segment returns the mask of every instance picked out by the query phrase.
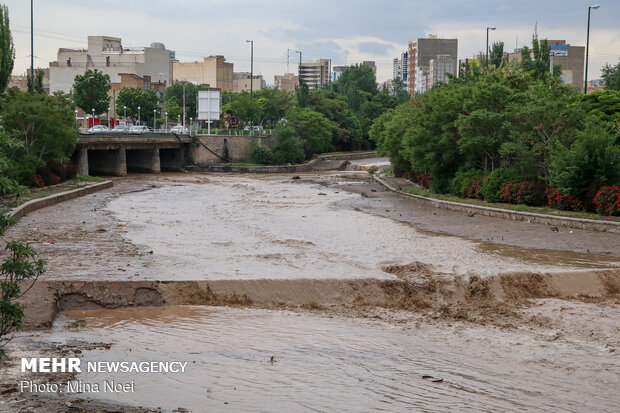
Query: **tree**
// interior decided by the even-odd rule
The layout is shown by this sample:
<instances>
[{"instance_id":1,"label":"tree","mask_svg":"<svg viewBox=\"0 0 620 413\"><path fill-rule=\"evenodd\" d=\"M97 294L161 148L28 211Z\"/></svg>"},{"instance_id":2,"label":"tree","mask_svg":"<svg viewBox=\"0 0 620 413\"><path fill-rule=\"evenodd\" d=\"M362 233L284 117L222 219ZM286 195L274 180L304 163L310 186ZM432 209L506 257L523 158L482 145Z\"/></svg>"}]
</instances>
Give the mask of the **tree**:
<instances>
[{"instance_id":1,"label":"tree","mask_svg":"<svg viewBox=\"0 0 620 413\"><path fill-rule=\"evenodd\" d=\"M299 77L299 84L297 88L296 89L296 94L298 106L301 108L305 108L308 104L309 94L309 88L307 84L303 79L302 77Z\"/></svg>"},{"instance_id":2,"label":"tree","mask_svg":"<svg viewBox=\"0 0 620 413\"><path fill-rule=\"evenodd\" d=\"M9 20L9 15L7 6L1 4L0 9L0 93L4 92L8 84L13 69L15 53L14 49L12 36L10 31Z\"/></svg>"},{"instance_id":3,"label":"tree","mask_svg":"<svg viewBox=\"0 0 620 413\"><path fill-rule=\"evenodd\" d=\"M171 96L166 99L164 107L165 112L167 112L168 119L172 119L173 122L177 120L180 115L182 115L182 109L176 96Z\"/></svg>"},{"instance_id":4,"label":"tree","mask_svg":"<svg viewBox=\"0 0 620 413\"><path fill-rule=\"evenodd\" d=\"M557 78L561 75L561 65L554 65L553 69L553 73L550 73L550 63L549 46L546 38L539 42L537 39L533 39L532 46L533 59L526 45L524 46L521 52L522 56L521 65L526 72L530 72L535 79L546 81L554 77Z\"/></svg>"},{"instance_id":5,"label":"tree","mask_svg":"<svg viewBox=\"0 0 620 413\"><path fill-rule=\"evenodd\" d=\"M158 109L158 105L157 104L159 99L156 93L151 90L144 90L140 88L124 88L119 91L117 99L117 105L116 109L117 113L123 113L125 105L127 108L127 113L131 114L131 116L137 119L138 115L140 115L140 122L150 124L152 125L153 119L153 110ZM139 106L141 110L137 110Z\"/></svg>"},{"instance_id":6,"label":"tree","mask_svg":"<svg viewBox=\"0 0 620 413\"><path fill-rule=\"evenodd\" d=\"M398 104L402 104L410 99L409 93L405 90L404 86L404 82L398 77L392 80L392 89L393 90L389 91L390 95L397 99Z\"/></svg>"},{"instance_id":7,"label":"tree","mask_svg":"<svg viewBox=\"0 0 620 413\"><path fill-rule=\"evenodd\" d=\"M295 95L289 91L272 88L265 88L254 92L255 98L258 99L262 106L262 123L269 125L275 125L286 115L287 111L295 105Z\"/></svg>"},{"instance_id":8,"label":"tree","mask_svg":"<svg viewBox=\"0 0 620 413\"><path fill-rule=\"evenodd\" d=\"M502 66L505 62L504 55L504 42L494 42L491 47L489 54L489 65L493 66L498 67Z\"/></svg>"},{"instance_id":9,"label":"tree","mask_svg":"<svg viewBox=\"0 0 620 413\"><path fill-rule=\"evenodd\" d=\"M9 171L11 177L17 179L21 184L30 185L34 182L35 171L50 162L62 162L67 160L73 152L76 144L76 134L73 126L75 121L73 112L64 99L60 97L26 93L14 88L8 90L2 104L1 114L4 128L22 146L21 150L13 154L9 161L12 166Z\"/></svg>"},{"instance_id":10,"label":"tree","mask_svg":"<svg viewBox=\"0 0 620 413\"><path fill-rule=\"evenodd\" d=\"M44 74L42 69L36 69L33 75L29 74L27 78L27 88L29 93L45 94L43 84L43 76Z\"/></svg>"},{"instance_id":11,"label":"tree","mask_svg":"<svg viewBox=\"0 0 620 413\"><path fill-rule=\"evenodd\" d=\"M171 86L166 89L165 97L164 101L167 101L170 97L174 96L176 97L180 107L183 108L184 96L183 89L185 89L185 115L187 121L191 117L195 119L197 116L197 99L198 91L203 90L208 90L208 87L204 85L196 85L190 82L184 81L176 81ZM180 116L183 116L182 112Z\"/></svg>"},{"instance_id":12,"label":"tree","mask_svg":"<svg viewBox=\"0 0 620 413\"><path fill-rule=\"evenodd\" d=\"M347 96L358 91L369 93L374 95L378 93L375 75L373 70L370 66L361 64L353 66L344 71L341 75L333 84L333 89L337 92L346 96Z\"/></svg>"},{"instance_id":13,"label":"tree","mask_svg":"<svg viewBox=\"0 0 620 413\"><path fill-rule=\"evenodd\" d=\"M301 139L307 159L315 153L325 152L332 149L331 139L332 135L332 126L328 119L320 113L307 108L294 108L287 114L288 124L295 130L295 134Z\"/></svg>"},{"instance_id":14,"label":"tree","mask_svg":"<svg viewBox=\"0 0 620 413\"><path fill-rule=\"evenodd\" d=\"M86 113L90 113L93 108L96 115L106 112L109 106L110 98L108 94L110 87L110 76L95 69L93 70L89 69L82 75L76 75L74 80L73 89L73 98L75 105L79 107Z\"/></svg>"},{"instance_id":15,"label":"tree","mask_svg":"<svg viewBox=\"0 0 620 413\"><path fill-rule=\"evenodd\" d=\"M620 90L620 62L616 66L612 66L607 63L602 67L602 77L605 81L605 89L612 90Z\"/></svg>"}]
</instances>

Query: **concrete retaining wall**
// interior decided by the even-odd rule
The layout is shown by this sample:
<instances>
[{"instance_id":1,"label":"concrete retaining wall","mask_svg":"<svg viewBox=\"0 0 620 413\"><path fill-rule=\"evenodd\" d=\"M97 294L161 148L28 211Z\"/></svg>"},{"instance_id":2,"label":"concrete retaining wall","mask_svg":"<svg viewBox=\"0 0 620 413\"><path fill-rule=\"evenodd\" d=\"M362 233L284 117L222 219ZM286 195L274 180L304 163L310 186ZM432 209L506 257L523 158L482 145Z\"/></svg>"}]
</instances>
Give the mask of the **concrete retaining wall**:
<instances>
[{"instance_id":1,"label":"concrete retaining wall","mask_svg":"<svg viewBox=\"0 0 620 413\"><path fill-rule=\"evenodd\" d=\"M90 194L113 186L112 181L104 181L73 190L56 194L43 198L31 200L25 203L11 211L10 216L16 220L18 220L27 214L36 210L72 199Z\"/></svg>"},{"instance_id":2,"label":"concrete retaining wall","mask_svg":"<svg viewBox=\"0 0 620 413\"><path fill-rule=\"evenodd\" d=\"M501 209L460 203L429 198L400 191L390 185L386 182L374 175L373 179L392 191L397 193L401 198L408 199L413 199L430 204L437 208L441 208L469 213L474 213L487 216L512 220L566 227L570 228L613 233L620 233L620 222L600 221L568 217L556 217L543 214L515 211Z\"/></svg>"},{"instance_id":3,"label":"concrete retaining wall","mask_svg":"<svg viewBox=\"0 0 620 413\"><path fill-rule=\"evenodd\" d=\"M374 158L378 157L376 151L355 151L347 153L330 155L318 155L317 158L321 160L348 160L363 159Z\"/></svg>"},{"instance_id":4,"label":"concrete retaining wall","mask_svg":"<svg viewBox=\"0 0 620 413\"><path fill-rule=\"evenodd\" d=\"M246 160L250 159L253 146L258 143L271 147L274 143L274 139L271 135L253 136L206 135L196 135L200 142L222 157L234 161ZM220 158L210 152L201 145L190 148L190 158L197 164L217 164L223 162Z\"/></svg>"}]
</instances>

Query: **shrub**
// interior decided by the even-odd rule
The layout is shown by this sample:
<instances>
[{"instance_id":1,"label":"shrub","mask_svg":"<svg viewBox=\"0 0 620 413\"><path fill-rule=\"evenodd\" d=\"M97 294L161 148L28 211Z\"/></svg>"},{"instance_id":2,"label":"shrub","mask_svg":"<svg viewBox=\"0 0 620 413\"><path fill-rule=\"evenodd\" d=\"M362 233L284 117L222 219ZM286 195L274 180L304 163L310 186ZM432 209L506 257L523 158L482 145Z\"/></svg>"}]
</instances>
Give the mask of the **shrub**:
<instances>
[{"instance_id":1,"label":"shrub","mask_svg":"<svg viewBox=\"0 0 620 413\"><path fill-rule=\"evenodd\" d=\"M548 188L546 192L548 201L548 206L555 209L574 211L578 211L583 210L583 205L575 196L566 194L557 188Z\"/></svg>"},{"instance_id":2,"label":"shrub","mask_svg":"<svg viewBox=\"0 0 620 413\"><path fill-rule=\"evenodd\" d=\"M603 186L597 193L593 200L593 204L597 212L602 215L612 216L613 215L620 215L620 187L613 185L615 186Z\"/></svg>"},{"instance_id":3,"label":"shrub","mask_svg":"<svg viewBox=\"0 0 620 413\"><path fill-rule=\"evenodd\" d=\"M510 183L519 181L520 177L518 173L512 168L499 168L494 170L483 179L481 191L483 198L488 202L496 202L500 201L500 196L506 183Z\"/></svg>"},{"instance_id":4,"label":"shrub","mask_svg":"<svg viewBox=\"0 0 620 413\"><path fill-rule=\"evenodd\" d=\"M520 181L522 182L509 183L505 184L500 195L500 201L515 204L524 204L538 206L544 205L546 201L546 185L544 182L536 181Z\"/></svg>"},{"instance_id":5,"label":"shrub","mask_svg":"<svg viewBox=\"0 0 620 413\"><path fill-rule=\"evenodd\" d=\"M374 175L378 170L378 167L374 165L368 168L368 172L370 175Z\"/></svg>"},{"instance_id":6,"label":"shrub","mask_svg":"<svg viewBox=\"0 0 620 413\"><path fill-rule=\"evenodd\" d=\"M252 161L259 164L268 165L273 163L273 154L270 148L264 145L258 144L252 151Z\"/></svg>"},{"instance_id":7,"label":"shrub","mask_svg":"<svg viewBox=\"0 0 620 413\"><path fill-rule=\"evenodd\" d=\"M460 171L456 173L454 177L450 182L449 187L449 191L452 195L460 197L465 197L465 190L466 184L472 180L476 179L480 179L484 177L484 171L480 170L470 170L466 171Z\"/></svg>"},{"instance_id":8,"label":"shrub","mask_svg":"<svg viewBox=\"0 0 620 413\"><path fill-rule=\"evenodd\" d=\"M297 164L301 163L305 160L305 156L301 140L296 136L294 130L290 127L283 125L279 125L275 128L274 133L276 144L272 151L273 155L273 162L277 164Z\"/></svg>"},{"instance_id":9,"label":"shrub","mask_svg":"<svg viewBox=\"0 0 620 413\"><path fill-rule=\"evenodd\" d=\"M482 199L481 189L483 178L477 179L472 179L466 182L465 187L465 197L475 199Z\"/></svg>"}]
</instances>

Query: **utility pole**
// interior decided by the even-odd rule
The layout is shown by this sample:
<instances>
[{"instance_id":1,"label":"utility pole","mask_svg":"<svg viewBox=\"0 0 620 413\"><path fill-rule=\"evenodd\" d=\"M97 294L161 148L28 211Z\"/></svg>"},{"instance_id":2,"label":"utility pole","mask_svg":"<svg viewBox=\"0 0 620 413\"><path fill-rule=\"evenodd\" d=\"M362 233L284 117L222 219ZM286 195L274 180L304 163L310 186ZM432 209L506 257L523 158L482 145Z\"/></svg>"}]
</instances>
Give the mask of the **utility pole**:
<instances>
[{"instance_id":1,"label":"utility pole","mask_svg":"<svg viewBox=\"0 0 620 413\"><path fill-rule=\"evenodd\" d=\"M298 72L300 79L301 77L301 73L302 57L302 52L300 51L294 51L299 54L299 63Z\"/></svg>"},{"instance_id":2,"label":"utility pole","mask_svg":"<svg viewBox=\"0 0 620 413\"><path fill-rule=\"evenodd\" d=\"M487 27L486 34L487 34L486 41L486 68L488 72L488 64L489 46L489 30L496 30L496 28L494 27Z\"/></svg>"},{"instance_id":3,"label":"utility pole","mask_svg":"<svg viewBox=\"0 0 620 413\"><path fill-rule=\"evenodd\" d=\"M587 94L587 85L588 65L589 45L590 23L590 17L591 9L597 9L601 6L597 5L594 5L596 6L589 6L588 9L588 14L587 33L586 52L585 67L584 88L584 94Z\"/></svg>"},{"instance_id":4,"label":"utility pole","mask_svg":"<svg viewBox=\"0 0 620 413\"><path fill-rule=\"evenodd\" d=\"M251 63L250 82L250 87L251 101L253 98L253 40L247 40L245 41L251 44Z\"/></svg>"},{"instance_id":5,"label":"utility pole","mask_svg":"<svg viewBox=\"0 0 620 413\"><path fill-rule=\"evenodd\" d=\"M287 48L287 66L286 73L289 73L289 57L290 59L289 53L290 49Z\"/></svg>"},{"instance_id":6,"label":"utility pole","mask_svg":"<svg viewBox=\"0 0 620 413\"><path fill-rule=\"evenodd\" d=\"M31 0L31 71L30 76L31 74L31 80L33 88L34 88L34 57L33 36L33 0Z\"/></svg>"}]
</instances>

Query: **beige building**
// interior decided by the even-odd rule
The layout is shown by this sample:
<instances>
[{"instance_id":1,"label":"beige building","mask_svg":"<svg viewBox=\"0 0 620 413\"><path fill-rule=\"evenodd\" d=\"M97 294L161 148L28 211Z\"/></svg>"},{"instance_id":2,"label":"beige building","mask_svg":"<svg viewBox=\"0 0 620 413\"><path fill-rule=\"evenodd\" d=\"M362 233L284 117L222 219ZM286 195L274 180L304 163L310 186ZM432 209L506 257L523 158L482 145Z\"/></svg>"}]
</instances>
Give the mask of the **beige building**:
<instances>
[{"instance_id":1,"label":"beige building","mask_svg":"<svg viewBox=\"0 0 620 413\"><path fill-rule=\"evenodd\" d=\"M9 80L7 88L17 88L23 91L28 91L28 77L30 74L30 69L27 69L27 75L12 75ZM43 72L43 87L45 94L49 95L50 89L50 85L49 68L35 68L35 72L42 70Z\"/></svg>"},{"instance_id":2,"label":"beige building","mask_svg":"<svg viewBox=\"0 0 620 413\"><path fill-rule=\"evenodd\" d=\"M173 67L174 81L187 81L219 88L224 91L233 91L233 63L228 63L224 56L219 55L217 56L211 56L204 58L202 62L194 62L184 63L175 61Z\"/></svg>"},{"instance_id":3,"label":"beige building","mask_svg":"<svg viewBox=\"0 0 620 413\"><path fill-rule=\"evenodd\" d=\"M287 73L283 75L274 75L274 83L275 87L281 90L285 90L291 92L295 92L296 88L299 83L299 77L291 73Z\"/></svg>"},{"instance_id":4,"label":"beige building","mask_svg":"<svg viewBox=\"0 0 620 413\"><path fill-rule=\"evenodd\" d=\"M429 34L426 38L421 38L409 41L408 56L408 84L409 92L412 96L416 93L423 93L430 89L433 85L431 81L431 71L430 67L431 59L437 59L438 56L445 55L452 58L452 65L447 72L455 75L457 74L458 52L458 39L441 39Z\"/></svg>"},{"instance_id":5,"label":"beige building","mask_svg":"<svg viewBox=\"0 0 620 413\"><path fill-rule=\"evenodd\" d=\"M233 72L233 92L250 91L250 72ZM252 91L260 90L266 86L264 81L262 75L253 75L252 86Z\"/></svg>"},{"instance_id":6,"label":"beige building","mask_svg":"<svg viewBox=\"0 0 620 413\"><path fill-rule=\"evenodd\" d=\"M162 43L152 43L149 47L129 48L123 47L120 38L104 36L88 36L88 49L72 49L60 48L57 55L57 61L50 62L50 92L61 91L69 93L73 86L75 75L83 75L88 69L96 69L108 75L112 83L120 82L120 73L131 73L141 76L148 76L159 81L170 83L172 79L172 59L175 53L166 49Z\"/></svg>"},{"instance_id":7,"label":"beige building","mask_svg":"<svg viewBox=\"0 0 620 413\"><path fill-rule=\"evenodd\" d=\"M308 85L310 89L315 89L328 83L329 79L331 62L330 59L319 59L314 63L301 63L299 67L299 75Z\"/></svg>"},{"instance_id":8,"label":"beige building","mask_svg":"<svg viewBox=\"0 0 620 413\"><path fill-rule=\"evenodd\" d=\"M152 81L151 77L147 75L142 77L132 73L119 73L120 81L111 83L111 87L108 93L110 97L110 116L116 119L116 100L121 89L126 88L138 88L142 90L152 90L159 96L160 104L163 100L167 85L166 81ZM119 117L123 117L124 113L119 113Z\"/></svg>"}]
</instances>

